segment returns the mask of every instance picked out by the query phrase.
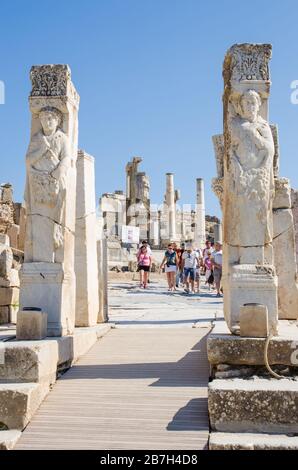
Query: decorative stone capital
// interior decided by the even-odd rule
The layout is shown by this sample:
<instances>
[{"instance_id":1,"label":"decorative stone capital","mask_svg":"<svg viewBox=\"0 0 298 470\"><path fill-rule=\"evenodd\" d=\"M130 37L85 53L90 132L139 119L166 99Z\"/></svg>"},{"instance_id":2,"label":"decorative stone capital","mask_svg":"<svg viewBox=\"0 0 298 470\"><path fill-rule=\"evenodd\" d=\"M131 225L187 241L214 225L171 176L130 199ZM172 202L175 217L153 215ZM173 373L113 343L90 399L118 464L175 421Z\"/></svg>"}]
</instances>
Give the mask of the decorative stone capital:
<instances>
[{"instance_id":1,"label":"decorative stone capital","mask_svg":"<svg viewBox=\"0 0 298 470\"><path fill-rule=\"evenodd\" d=\"M269 61L272 55L272 48L271 44L251 44L246 43L242 44L234 44L228 51L225 58L223 74L225 82L228 81L238 82L245 81L253 81L257 80L264 81L270 81L269 66Z\"/></svg>"},{"instance_id":2,"label":"decorative stone capital","mask_svg":"<svg viewBox=\"0 0 298 470\"><path fill-rule=\"evenodd\" d=\"M32 84L32 89L30 95L30 101L36 98L59 98L63 100L70 99L77 108L79 104L79 96L75 89L71 79L71 71L68 65L64 64L50 64L46 65L31 66L30 76ZM44 103L42 99L40 103Z\"/></svg>"}]
</instances>

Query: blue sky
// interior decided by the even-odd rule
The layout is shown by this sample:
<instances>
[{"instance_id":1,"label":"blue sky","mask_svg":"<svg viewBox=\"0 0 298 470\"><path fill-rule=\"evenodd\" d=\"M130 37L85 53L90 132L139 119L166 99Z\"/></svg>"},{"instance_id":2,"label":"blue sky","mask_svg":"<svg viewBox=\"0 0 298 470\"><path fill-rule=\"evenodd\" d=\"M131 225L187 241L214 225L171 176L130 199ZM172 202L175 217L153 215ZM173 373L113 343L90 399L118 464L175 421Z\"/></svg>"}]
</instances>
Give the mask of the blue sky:
<instances>
[{"instance_id":1,"label":"blue sky","mask_svg":"<svg viewBox=\"0 0 298 470\"><path fill-rule=\"evenodd\" d=\"M270 121L279 124L281 156L281 175L290 177L293 188L298 187L297 150L298 106L291 104L291 82L298 79L298 33L297 28L298 2L290 0L281 1L253 0L249 2L229 0L203 2L198 0L60 0L60 2L28 0L1 1L0 18L0 33L1 55L0 80L4 81L6 89L6 103L0 106L0 136L1 182L11 181L15 188L15 200L22 200L25 175L25 156L30 134L30 116L28 106L28 96L30 89L29 71L32 64L53 63L68 63L71 68L73 81L81 97L79 120L79 146L96 157L96 194L125 188L125 164L135 154L145 158L141 168L149 174L151 181L151 199L153 203L161 203L165 189L165 172L174 172L176 187L181 190L182 203L195 203L195 177L205 178L207 213L220 215L218 203L210 188L211 179L216 173L211 136L222 131L222 63L226 50L236 42L270 42L273 46L271 65L272 86L270 104Z\"/></svg>"}]
</instances>

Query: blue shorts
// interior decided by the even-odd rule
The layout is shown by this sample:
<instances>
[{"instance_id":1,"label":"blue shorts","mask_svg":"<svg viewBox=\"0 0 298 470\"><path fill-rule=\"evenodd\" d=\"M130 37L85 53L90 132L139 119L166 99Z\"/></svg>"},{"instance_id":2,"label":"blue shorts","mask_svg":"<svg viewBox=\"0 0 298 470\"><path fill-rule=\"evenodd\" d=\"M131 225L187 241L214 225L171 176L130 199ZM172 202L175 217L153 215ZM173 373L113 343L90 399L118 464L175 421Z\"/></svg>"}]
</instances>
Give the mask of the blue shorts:
<instances>
[{"instance_id":1,"label":"blue shorts","mask_svg":"<svg viewBox=\"0 0 298 470\"><path fill-rule=\"evenodd\" d=\"M195 279L195 269L193 268L184 268L184 276L186 280L188 277L188 275L193 282Z\"/></svg>"}]
</instances>

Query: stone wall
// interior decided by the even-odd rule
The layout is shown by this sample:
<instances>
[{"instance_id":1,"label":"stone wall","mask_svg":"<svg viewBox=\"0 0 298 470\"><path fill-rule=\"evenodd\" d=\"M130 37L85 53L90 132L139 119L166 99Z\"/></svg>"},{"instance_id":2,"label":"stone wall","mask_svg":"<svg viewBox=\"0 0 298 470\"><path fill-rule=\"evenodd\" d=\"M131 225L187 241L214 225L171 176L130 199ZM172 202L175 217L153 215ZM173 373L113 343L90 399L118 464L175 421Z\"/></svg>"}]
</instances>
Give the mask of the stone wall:
<instances>
[{"instance_id":1,"label":"stone wall","mask_svg":"<svg viewBox=\"0 0 298 470\"><path fill-rule=\"evenodd\" d=\"M292 189L291 193L292 205L292 210L293 214L295 231L296 251L296 256L297 268L298 266L298 190L296 190Z\"/></svg>"}]
</instances>

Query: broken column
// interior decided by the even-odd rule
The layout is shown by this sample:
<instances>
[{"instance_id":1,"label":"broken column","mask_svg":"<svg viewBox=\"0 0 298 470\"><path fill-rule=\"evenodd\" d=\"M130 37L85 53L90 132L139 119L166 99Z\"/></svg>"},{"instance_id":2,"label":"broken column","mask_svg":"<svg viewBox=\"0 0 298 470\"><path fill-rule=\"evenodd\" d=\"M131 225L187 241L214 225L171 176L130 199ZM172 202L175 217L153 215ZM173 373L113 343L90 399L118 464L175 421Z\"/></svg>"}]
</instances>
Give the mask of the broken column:
<instances>
[{"instance_id":1,"label":"broken column","mask_svg":"<svg viewBox=\"0 0 298 470\"><path fill-rule=\"evenodd\" d=\"M195 233L195 244L196 248L203 248L206 240L205 214L205 207L204 184L204 180L201 178L197 178L196 183L196 210Z\"/></svg>"},{"instance_id":2,"label":"broken column","mask_svg":"<svg viewBox=\"0 0 298 470\"><path fill-rule=\"evenodd\" d=\"M79 97L71 81L71 72L67 65L32 66L31 73L32 88L29 100L32 115L30 144L26 156L26 164L27 174L25 196L26 215L25 258L21 273L20 308L27 307L39 308L48 315L48 336L61 336L73 333L75 322L75 300L74 241L76 212L76 166L77 154Z\"/></svg>"},{"instance_id":3,"label":"broken column","mask_svg":"<svg viewBox=\"0 0 298 470\"><path fill-rule=\"evenodd\" d=\"M76 213L75 254L76 294L76 308L75 325L79 327L90 326L96 325L98 318L99 307L98 300L98 276L97 253L96 220L95 193L95 185L94 158L82 150L79 150L76 164L77 172Z\"/></svg>"},{"instance_id":4,"label":"broken column","mask_svg":"<svg viewBox=\"0 0 298 470\"><path fill-rule=\"evenodd\" d=\"M127 213L127 225L136 226L140 228L140 236L144 239L149 239L150 233L150 184L149 179L145 172L138 172L138 166L142 161L142 157L133 157L132 161L127 164L126 169L127 180L126 197L127 205L126 209Z\"/></svg>"},{"instance_id":5,"label":"broken column","mask_svg":"<svg viewBox=\"0 0 298 470\"><path fill-rule=\"evenodd\" d=\"M244 305L253 303L263 305L267 308L269 329L272 334L277 334L278 314L277 291L277 279L273 257L273 224L272 207L274 195L274 176L273 172L274 142L268 120L268 101L270 88L269 63L271 56L271 45L238 44L230 48L225 57L223 74L224 80L224 142L223 163L219 166L223 167L223 179L219 178L217 191L222 200L223 218L223 272L224 308L225 318L232 333L239 334L240 324L240 310ZM222 194L220 188L222 182Z\"/></svg>"}]
</instances>

